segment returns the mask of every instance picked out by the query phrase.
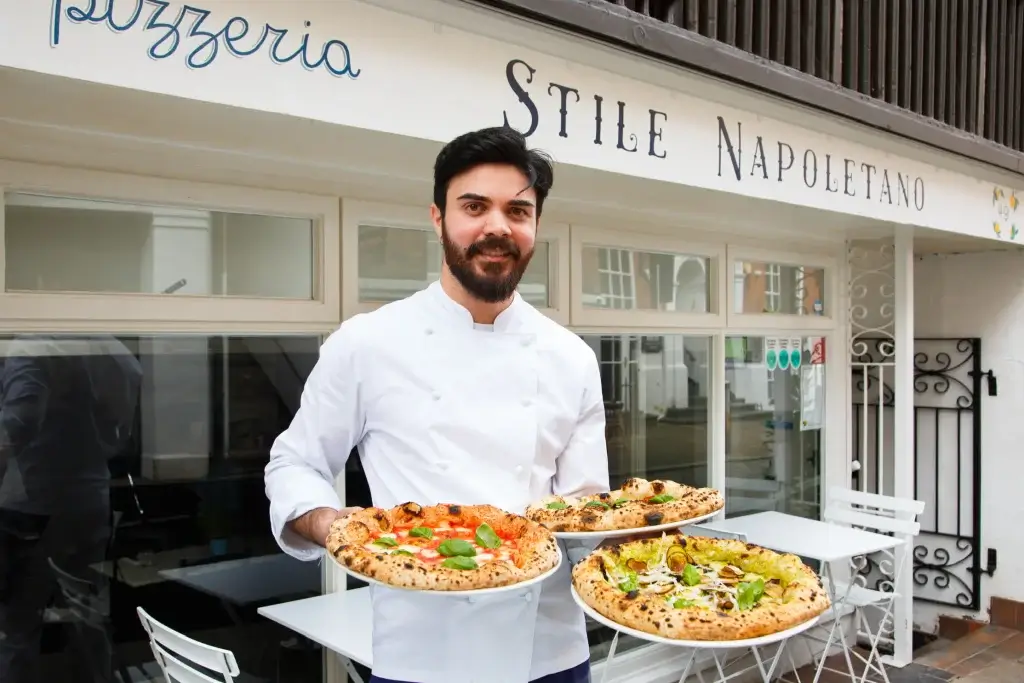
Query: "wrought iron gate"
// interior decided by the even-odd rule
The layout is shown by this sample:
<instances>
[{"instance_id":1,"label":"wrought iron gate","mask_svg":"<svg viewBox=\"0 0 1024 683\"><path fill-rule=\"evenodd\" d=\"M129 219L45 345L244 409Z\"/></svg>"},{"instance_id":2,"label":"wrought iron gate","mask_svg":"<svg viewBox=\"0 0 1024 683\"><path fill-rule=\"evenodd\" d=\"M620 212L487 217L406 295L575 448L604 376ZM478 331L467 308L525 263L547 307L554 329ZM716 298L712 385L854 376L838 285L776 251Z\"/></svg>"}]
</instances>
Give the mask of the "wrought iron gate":
<instances>
[{"instance_id":1,"label":"wrought iron gate","mask_svg":"<svg viewBox=\"0 0 1024 683\"><path fill-rule=\"evenodd\" d=\"M980 531L981 483L981 405L983 377L988 379L988 394L995 395L995 379L991 371L981 371L981 340L977 338L916 338L914 360L914 497L927 505L919 519L922 527L913 551L915 599L979 611L981 574L991 574L995 568L995 551L989 551L986 568L982 566ZM858 466L853 473L853 487L859 490L892 494L892 464L878 454L892 453L892 428L894 415L893 348L891 339L862 340L866 342L858 350L865 352L853 358L853 452L858 456Z\"/></svg>"}]
</instances>

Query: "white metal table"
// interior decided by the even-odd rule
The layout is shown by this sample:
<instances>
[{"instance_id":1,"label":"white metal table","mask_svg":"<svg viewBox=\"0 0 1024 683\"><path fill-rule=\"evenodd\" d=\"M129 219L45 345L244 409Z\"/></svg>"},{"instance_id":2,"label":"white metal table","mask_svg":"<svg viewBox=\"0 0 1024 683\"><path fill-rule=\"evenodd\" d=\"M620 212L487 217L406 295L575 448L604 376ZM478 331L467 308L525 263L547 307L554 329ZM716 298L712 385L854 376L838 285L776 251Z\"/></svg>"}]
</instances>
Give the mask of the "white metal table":
<instances>
[{"instance_id":1,"label":"white metal table","mask_svg":"<svg viewBox=\"0 0 1024 683\"><path fill-rule=\"evenodd\" d=\"M372 670L372 607L369 587L329 593L311 598L262 607L257 610L259 614L292 630L337 654L350 678L357 683L364 683L351 662L356 662Z\"/></svg>"},{"instance_id":2,"label":"white metal table","mask_svg":"<svg viewBox=\"0 0 1024 683\"><path fill-rule=\"evenodd\" d=\"M856 679L846 638L840 623L844 604L855 582L849 582L846 593L837 596L837 583L831 573L831 563L839 561L848 562L854 558L893 549L905 543L900 538L772 511L716 521L716 528L726 531L745 534L749 542L775 551L794 554L821 562L831 599L832 625L813 679L816 683L821 676L827 654L837 634L851 678ZM898 580L898 574L894 579L894 586Z\"/></svg>"}]
</instances>

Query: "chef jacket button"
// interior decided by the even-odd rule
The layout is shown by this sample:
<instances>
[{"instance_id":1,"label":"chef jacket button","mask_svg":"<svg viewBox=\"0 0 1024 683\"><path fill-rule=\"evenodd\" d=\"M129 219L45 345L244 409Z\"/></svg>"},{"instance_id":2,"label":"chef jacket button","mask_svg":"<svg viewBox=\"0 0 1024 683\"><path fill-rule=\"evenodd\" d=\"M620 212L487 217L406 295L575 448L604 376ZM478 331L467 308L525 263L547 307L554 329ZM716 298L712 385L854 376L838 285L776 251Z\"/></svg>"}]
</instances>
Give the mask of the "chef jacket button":
<instances>
[{"instance_id":1,"label":"chef jacket button","mask_svg":"<svg viewBox=\"0 0 1024 683\"><path fill-rule=\"evenodd\" d=\"M526 398L522 400L522 404L524 407L528 407L532 405L532 400L528 398Z\"/></svg>"},{"instance_id":2,"label":"chef jacket button","mask_svg":"<svg viewBox=\"0 0 1024 683\"><path fill-rule=\"evenodd\" d=\"M523 471L523 467L522 465L518 465L514 468L517 473L521 473Z\"/></svg>"},{"instance_id":3,"label":"chef jacket button","mask_svg":"<svg viewBox=\"0 0 1024 683\"><path fill-rule=\"evenodd\" d=\"M429 335L433 334L433 330L430 328L425 329L425 335Z\"/></svg>"},{"instance_id":4,"label":"chef jacket button","mask_svg":"<svg viewBox=\"0 0 1024 683\"><path fill-rule=\"evenodd\" d=\"M528 337L527 338L523 338L521 342L523 346L529 346L533 343L533 339Z\"/></svg>"},{"instance_id":5,"label":"chef jacket button","mask_svg":"<svg viewBox=\"0 0 1024 683\"><path fill-rule=\"evenodd\" d=\"M442 470L447 470L449 466L450 465L446 462L440 462L439 464L438 462L438 467Z\"/></svg>"},{"instance_id":6,"label":"chef jacket button","mask_svg":"<svg viewBox=\"0 0 1024 683\"><path fill-rule=\"evenodd\" d=\"M532 601L532 593L528 593L523 596L524 601L528 603Z\"/></svg>"},{"instance_id":7,"label":"chef jacket button","mask_svg":"<svg viewBox=\"0 0 1024 683\"><path fill-rule=\"evenodd\" d=\"M441 395L437 392L432 393L432 398L434 401L438 401L441 399Z\"/></svg>"},{"instance_id":8,"label":"chef jacket button","mask_svg":"<svg viewBox=\"0 0 1024 683\"><path fill-rule=\"evenodd\" d=\"M477 600L475 597L469 597L466 599L468 603L472 605L472 604L476 604Z\"/></svg>"}]
</instances>

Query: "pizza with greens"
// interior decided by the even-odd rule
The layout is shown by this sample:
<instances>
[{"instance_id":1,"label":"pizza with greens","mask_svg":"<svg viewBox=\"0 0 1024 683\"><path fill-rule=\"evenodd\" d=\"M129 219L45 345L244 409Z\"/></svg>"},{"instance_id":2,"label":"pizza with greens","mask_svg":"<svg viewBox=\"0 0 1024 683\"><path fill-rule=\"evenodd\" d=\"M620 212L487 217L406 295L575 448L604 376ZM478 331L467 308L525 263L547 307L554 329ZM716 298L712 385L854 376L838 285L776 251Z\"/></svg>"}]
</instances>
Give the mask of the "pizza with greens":
<instances>
[{"instance_id":1,"label":"pizza with greens","mask_svg":"<svg viewBox=\"0 0 1024 683\"><path fill-rule=\"evenodd\" d=\"M697 488L666 480L649 481L639 478L630 478L617 490L579 497L550 496L530 505L526 511L526 517L556 532L592 532L635 529L685 521L713 513L723 508L724 500L719 490L708 488Z\"/></svg>"},{"instance_id":2,"label":"pizza with greens","mask_svg":"<svg viewBox=\"0 0 1024 683\"><path fill-rule=\"evenodd\" d=\"M793 628L829 609L830 601L817 575L795 555L782 554L740 541L673 534L656 538L633 541L597 550L572 568L572 579L575 590L585 603L609 620L629 628L670 639L701 641L729 641L760 637Z\"/></svg>"},{"instance_id":3,"label":"pizza with greens","mask_svg":"<svg viewBox=\"0 0 1024 683\"><path fill-rule=\"evenodd\" d=\"M555 568L561 560L557 544L551 532L521 516L509 513L488 505L437 505L426 507L410 502L391 509L365 508L334 522L326 544L327 550L340 563L356 573L398 588L432 591L458 591L477 590L512 585L536 578Z\"/></svg>"}]
</instances>

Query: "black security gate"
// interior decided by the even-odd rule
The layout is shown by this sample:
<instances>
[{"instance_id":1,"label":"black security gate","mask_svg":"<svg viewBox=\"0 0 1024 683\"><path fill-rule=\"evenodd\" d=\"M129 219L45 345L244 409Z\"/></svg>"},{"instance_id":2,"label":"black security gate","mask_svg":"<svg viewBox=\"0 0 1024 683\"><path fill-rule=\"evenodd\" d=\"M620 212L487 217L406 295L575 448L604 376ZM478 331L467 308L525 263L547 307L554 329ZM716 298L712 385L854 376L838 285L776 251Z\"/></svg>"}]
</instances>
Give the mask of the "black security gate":
<instances>
[{"instance_id":1,"label":"black security gate","mask_svg":"<svg viewBox=\"0 0 1024 683\"><path fill-rule=\"evenodd\" d=\"M983 567L980 529L982 440L981 435L981 404L983 383L989 395L995 395L996 383L992 371L982 371L980 338L919 338L915 340L914 368L914 497L927 505L919 520L922 526L913 551L915 599L979 611L981 574L992 574L995 568L995 550L989 550ZM894 398L893 348L891 339L865 339L853 360L853 451L860 467L853 472L853 487L871 492L892 493Z\"/></svg>"}]
</instances>

